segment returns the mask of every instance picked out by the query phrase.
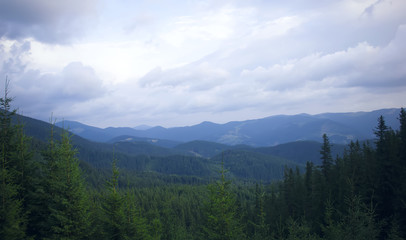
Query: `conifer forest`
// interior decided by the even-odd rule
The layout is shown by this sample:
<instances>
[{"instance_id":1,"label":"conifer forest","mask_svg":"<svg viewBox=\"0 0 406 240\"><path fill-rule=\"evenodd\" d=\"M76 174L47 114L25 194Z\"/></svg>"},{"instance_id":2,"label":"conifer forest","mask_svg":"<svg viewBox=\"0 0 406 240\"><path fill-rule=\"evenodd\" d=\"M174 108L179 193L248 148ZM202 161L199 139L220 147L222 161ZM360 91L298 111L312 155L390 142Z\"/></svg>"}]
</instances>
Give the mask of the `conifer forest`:
<instances>
[{"instance_id":1,"label":"conifer forest","mask_svg":"<svg viewBox=\"0 0 406 240\"><path fill-rule=\"evenodd\" d=\"M224 157L216 161L215 177L196 172L194 176L169 175L151 171L141 171L121 167L122 158L112 150L108 160L108 168L97 165L98 158L107 158L102 154L74 146L71 134L66 130L60 130L50 122L46 142L26 134L25 123L19 119L12 105L12 99L6 89L4 96L0 100L0 160L1 164L0 177L0 239L8 240L21 239L168 239L210 239L217 240L256 239L261 240L292 239L406 239L406 111L402 108L398 117L400 128L395 130L387 126L383 116L376 120L375 138L368 141L354 141L347 145L343 154L334 157L327 134L319 136L323 143L320 149L320 166L308 161L303 167L285 166L282 179L269 181L256 181L232 177L229 172L231 158ZM178 167L169 162L161 168Z\"/></svg>"}]
</instances>

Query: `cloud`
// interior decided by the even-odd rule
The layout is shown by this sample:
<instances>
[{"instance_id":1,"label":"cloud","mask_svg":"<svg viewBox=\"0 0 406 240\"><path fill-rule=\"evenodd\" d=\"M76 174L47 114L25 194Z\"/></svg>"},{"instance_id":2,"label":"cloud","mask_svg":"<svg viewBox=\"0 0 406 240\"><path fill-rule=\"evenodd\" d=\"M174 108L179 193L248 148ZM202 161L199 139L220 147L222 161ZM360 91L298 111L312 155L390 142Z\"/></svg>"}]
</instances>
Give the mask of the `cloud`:
<instances>
[{"instance_id":1,"label":"cloud","mask_svg":"<svg viewBox=\"0 0 406 240\"><path fill-rule=\"evenodd\" d=\"M357 46L349 48L347 50L324 54L318 53L306 56L299 59L293 59L284 64L277 64L267 67L259 66L252 70L246 69L241 72L241 77L245 79L250 79L262 84L268 89L276 90L280 90L300 88L310 82L316 82L324 87L362 87L367 89L372 88L382 88L406 86L406 60L403 54L406 53L406 49L403 42L406 42L406 25L402 25L398 29L396 36L388 45L382 48L370 45L366 42L359 43Z\"/></svg>"},{"instance_id":2,"label":"cloud","mask_svg":"<svg viewBox=\"0 0 406 240\"><path fill-rule=\"evenodd\" d=\"M30 53L31 45L29 41L24 41L20 42L16 42L12 43L7 41L7 44L0 42L0 61L1 67L0 72L2 77L8 75L14 75L23 73L26 67L25 59ZM9 47L6 45L11 45Z\"/></svg>"},{"instance_id":3,"label":"cloud","mask_svg":"<svg viewBox=\"0 0 406 240\"><path fill-rule=\"evenodd\" d=\"M47 118L51 112L63 117L101 126L134 126L140 124L174 126L197 123L206 120L220 122L268 116L274 114L314 113L326 111L347 111L370 110L382 107L396 107L405 103L406 51L406 4L404 0L318 1L217 1L211 0L185 3L154 1L120 1L104 2L100 10L97 0L82 2L78 0L60 5L44 1L36 1L38 7L26 0L18 2L0 3L0 54L1 74L8 74L13 84L12 94L16 94L16 103L37 116L42 114ZM87 27L97 8L100 24L94 28ZM67 41L71 44L54 46ZM24 2L26 6L16 6Z\"/></svg>"},{"instance_id":4,"label":"cloud","mask_svg":"<svg viewBox=\"0 0 406 240\"><path fill-rule=\"evenodd\" d=\"M188 90L189 91L203 91L208 90L223 83L225 79L229 78L229 74L226 70L213 66L207 62L203 62L201 63L191 64L185 67L178 68L165 71L158 67L154 69L147 74L139 80L140 87L161 87L165 86L174 87L180 87Z\"/></svg>"},{"instance_id":5,"label":"cloud","mask_svg":"<svg viewBox=\"0 0 406 240\"><path fill-rule=\"evenodd\" d=\"M345 49L325 53L318 52L296 58L292 58L269 65L257 65L251 68L239 68L240 65L246 66L257 63L246 57L246 52L238 49L228 52L220 51L201 60L178 68L165 70L157 67L138 81L139 86L148 93L145 97L151 101L145 104L156 110L150 115L169 113L183 115L198 115L204 112L213 119L218 119L220 115L241 118L241 116L262 116L266 113L314 112L329 111L332 106L339 111L363 110L367 109L371 110L376 108L369 105L385 107L383 103L392 105L397 95L399 101L405 101L404 97L399 97L398 93L403 91L406 87L406 59L404 58L406 37L406 25L400 25L394 38L384 46L376 46L366 42L361 42ZM379 95L382 100L373 99Z\"/></svg>"},{"instance_id":6,"label":"cloud","mask_svg":"<svg viewBox=\"0 0 406 240\"><path fill-rule=\"evenodd\" d=\"M23 113L43 120L51 114L52 112L59 116L68 117L76 114L77 105L84 105L88 102L91 102L106 95L107 91L102 81L90 66L86 66L79 62L72 62L63 68L60 72L54 73L43 73L37 69L23 69L23 72L18 74L12 74L8 77L11 81L10 87L11 93L15 97L14 106L22 109ZM22 69L17 61L16 66L7 66L11 68ZM80 114L87 112L91 112L91 109L81 109Z\"/></svg>"},{"instance_id":7,"label":"cloud","mask_svg":"<svg viewBox=\"0 0 406 240\"><path fill-rule=\"evenodd\" d=\"M23 0L17 1L0 1L0 38L3 37L7 39L18 40L29 38L33 38L41 42L50 43L65 43L70 42L71 38L76 37L82 33L83 28L84 18L87 18L95 14L97 4L97 0L75 0L69 1Z\"/></svg>"}]
</instances>

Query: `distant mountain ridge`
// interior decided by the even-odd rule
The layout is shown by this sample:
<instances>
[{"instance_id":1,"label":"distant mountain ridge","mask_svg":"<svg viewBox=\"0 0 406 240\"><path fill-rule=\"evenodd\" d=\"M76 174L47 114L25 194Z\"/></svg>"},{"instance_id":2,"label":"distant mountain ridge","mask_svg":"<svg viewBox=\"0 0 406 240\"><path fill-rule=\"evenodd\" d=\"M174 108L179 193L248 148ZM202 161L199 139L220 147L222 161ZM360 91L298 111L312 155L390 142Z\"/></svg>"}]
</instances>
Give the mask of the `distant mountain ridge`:
<instances>
[{"instance_id":1,"label":"distant mountain ridge","mask_svg":"<svg viewBox=\"0 0 406 240\"><path fill-rule=\"evenodd\" d=\"M207 181L212 178L217 176L220 164L224 160L224 167L229 170L230 177L237 179L258 180L266 182L282 179L283 175L283 169L286 167L298 167L303 170L304 165L281 157L248 150L252 149L247 146L231 146L215 143L200 141L192 142L189 144L179 144L173 147L165 147L156 145L161 141L157 141L147 142L152 139L134 138L126 138L113 143L105 143L93 142L76 135L71 136L73 146L77 151L77 156L81 161L81 166L85 172L100 171L110 170L112 160L116 158L118 167L128 173L148 173L152 172L165 175L169 180L172 175L195 178L200 181ZM32 147L38 151L46 148L46 142L49 140L53 131L53 139L59 139L63 130L55 125L53 128L51 124L32 118L17 115L13 118L14 123L20 123L24 124L24 132L32 138ZM162 141L162 144L168 144L173 146L175 142L169 142ZM92 179L93 175L87 175L94 181L99 181L96 179ZM196 152L201 152L200 157ZM223 160L223 151L225 152ZM75 127L82 127L78 125Z\"/></svg>"},{"instance_id":2,"label":"distant mountain ridge","mask_svg":"<svg viewBox=\"0 0 406 240\"><path fill-rule=\"evenodd\" d=\"M94 142L73 134L71 139L74 147L78 152L77 156L85 170L98 169L97 171L103 171L110 169L112 159L117 159L118 167L127 171L152 172L169 176L173 174L181 176L198 177L206 180L217 175L220 164L224 161L224 165L232 177L237 179L258 180L267 182L282 178L286 166L303 170L307 160L316 164L320 164L320 153L321 143L308 141L298 141L274 146L257 148L246 145L228 145L200 140L183 143L173 141L122 135L106 143ZM50 137L52 125L45 122L27 117L17 115L14 119L15 123L23 123L25 133L33 139L33 146L39 149L44 149L46 143ZM332 155L342 155L345 146L340 144L332 144ZM59 139L62 129L57 126L53 127L54 138ZM86 130L80 125L76 125L82 132ZM63 126L67 127L66 121Z\"/></svg>"},{"instance_id":3,"label":"distant mountain ridge","mask_svg":"<svg viewBox=\"0 0 406 240\"><path fill-rule=\"evenodd\" d=\"M387 125L395 129L399 128L399 124L397 118L401 109L382 109L369 112L329 113L325 113L314 115L305 114L289 115L279 115L258 119L242 121L234 121L223 124L218 124L210 122L203 122L199 124L191 126L169 128L157 127L147 128L143 130L126 127L115 128L111 127L103 129L89 126L73 121L64 121L56 124L62 126L68 127L71 132L82 137L93 141L102 142L107 142L124 135L141 138L168 140L177 142L204 141L214 142L229 145L234 145L243 144L256 147L267 146L273 146L285 143L299 141L316 141L320 142L322 134L326 133L332 143L347 144L352 140L362 140L374 138L373 130L376 126L378 117L382 115L385 119Z\"/></svg>"}]
</instances>

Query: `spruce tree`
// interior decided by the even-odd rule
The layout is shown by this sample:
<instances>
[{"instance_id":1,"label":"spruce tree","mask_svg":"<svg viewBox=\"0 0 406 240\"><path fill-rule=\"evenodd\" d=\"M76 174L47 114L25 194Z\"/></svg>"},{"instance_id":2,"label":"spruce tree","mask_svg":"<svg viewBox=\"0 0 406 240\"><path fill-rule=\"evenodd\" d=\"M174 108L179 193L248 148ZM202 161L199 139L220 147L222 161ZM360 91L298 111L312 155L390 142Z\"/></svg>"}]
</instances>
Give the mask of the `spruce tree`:
<instances>
[{"instance_id":1,"label":"spruce tree","mask_svg":"<svg viewBox=\"0 0 406 240\"><path fill-rule=\"evenodd\" d=\"M268 223L267 225L265 221L266 219L266 214L264 208L264 193L262 188L262 184L260 187L256 183L255 196L255 201L254 224L253 222L254 228L254 234L253 239L260 239L262 240L267 238L269 234L269 228Z\"/></svg>"},{"instance_id":2,"label":"spruce tree","mask_svg":"<svg viewBox=\"0 0 406 240\"><path fill-rule=\"evenodd\" d=\"M399 116L400 128L398 133L399 139L399 160L397 166L399 177L399 181L398 179L399 186L396 193L397 195L397 199L395 203L396 205L396 210L399 215L399 231L406 237L406 112L404 108L401 109Z\"/></svg>"},{"instance_id":3,"label":"spruce tree","mask_svg":"<svg viewBox=\"0 0 406 240\"><path fill-rule=\"evenodd\" d=\"M16 150L12 156L16 164L17 178L17 183L19 186L19 198L22 202L23 211L26 217L26 232L27 238L31 237L35 238L38 234L40 220L41 218L41 210L44 206L43 202L38 200L43 198L44 188L41 184L44 176L39 162L40 158L34 159L34 152L30 149L31 139L24 134L24 125L19 121L17 125L15 125L16 131Z\"/></svg>"},{"instance_id":4,"label":"spruce tree","mask_svg":"<svg viewBox=\"0 0 406 240\"><path fill-rule=\"evenodd\" d=\"M60 222L64 222L59 230L69 239L82 239L87 236L90 223L89 220L89 204L81 171L78 158L76 157L77 151L74 150L68 132L64 130L62 134L59 146L59 152L63 168L64 196L63 195L65 201L62 210L64 216L60 218Z\"/></svg>"},{"instance_id":5,"label":"spruce tree","mask_svg":"<svg viewBox=\"0 0 406 240\"><path fill-rule=\"evenodd\" d=\"M328 138L326 134L323 134L323 144L320 152L321 156L322 164L321 166L322 172L327 181L327 178L328 180L330 176L329 176L333 163L333 159L331 153L331 146Z\"/></svg>"},{"instance_id":6,"label":"spruce tree","mask_svg":"<svg viewBox=\"0 0 406 240\"><path fill-rule=\"evenodd\" d=\"M378 181L378 185L376 190L377 208L377 213L383 218L389 218L394 212L394 206L393 202L395 195L394 189L398 183L394 181L394 175L396 166L395 161L396 163L396 154L392 144L395 138L394 131L387 126L383 117L384 116L380 116L378 120L378 125L375 132L376 138L376 159L377 163L376 176Z\"/></svg>"},{"instance_id":7,"label":"spruce tree","mask_svg":"<svg viewBox=\"0 0 406 240\"><path fill-rule=\"evenodd\" d=\"M25 235L25 215L23 212L21 195L20 197L19 194L22 185L18 184L20 178L18 173L17 166L18 164L13 156L18 151L16 141L16 128L12 126L12 116L15 114L16 110L11 110L10 104L12 100L8 95L8 87L9 81L6 79L4 98L0 98L0 162L1 166L0 173L0 178L1 182L0 189L0 239L23 239Z\"/></svg>"},{"instance_id":8,"label":"spruce tree","mask_svg":"<svg viewBox=\"0 0 406 240\"><path fill-rule=\"evenodd\" d=\"M139 240L148 239L149 237L147 229L146 220L141 215L140 209L136 206L134 193L127 189L127 191L125 197L124 205L125 217L125 228L127 236L130 239Z\"/></svg>"},{"instance_id":9,"label":"spruce tree","mask_svg":"<svg viewBox=\"0 0 406 240\"><path fill-rule=\"evenodd\" d=\"M243 233L241 224L240 224L236 209L236 202L235 197L231 191L230 186L231 182L225 177L226 172L222 161L220 173L220 180L215 183L208 186L209 192L209 198L205 205L205 213L206 219L205 226L202 228L207 239L218 240L225 240L240 239L244 237Z\"/></svg>"},{"instance_id":10,"label":"spruce tree","mask_svg":"<svg viewBox=\"0 0 406 240\"><path fill-rule=\"evenodd\" d=\"M111 179L107 183L107 192L102 205L104 216L104 235L105 239L114 240L119 240L126 239L127 237L125 226L126 224L124 209L124 201L123 197L119 191L118 186L119 171L116 165L116 159L113 159L112 168L112 175Z\"/></svg>"},{"instance_id":11,"label":"spruce tree","mask_svg":"<svg viewBox=\"0 0 406 240\"><path fill-rule=\"evenodd\" d=\"M400 145L400 157L403 164L401 165L405 166L406 160L406 112L404 108L401 108L401 110L399 116L400 127L399 131Z\"/></svg>"},{"instance_id":12,"label":"spruce tree","mask_svg":"<svg viewBox=\"0 0 406 240\"><path fill-rule=\"evenodd\" d=\"M36 220L32 222L30 229L35 229L33 232L37 239L49 239L54 238L52 228L58 224L53 217L50 217L52 212L59 200L59 196L61 192L60 187L61 184L60 179L61 171L58 162L58 154L57 143L54 134L55 125L51 121L50 134L46 148L41 153L43 162L42 165L43 173L44 177L41 179L39 184L41 187L37 193L37 198L35 202L36 215L31 218Z\"/></svg>"},{"instance_id":13,"label":"spruce tree","mask_svg":"<svg viewBox=\"0 0 406 240\"><path fill-rule=\"evenodd\" d=\"M49 142L47 151L43 154L45 159L47 168L46 181L47 186L46 191L47 198L46 198L48 209L48 217L46 221L47 228L43 234L48 238L69 239L83 239L88 236L90 223L89 220L89 204L84 183L79 166L79 161L76 156L77 151L73 149L69 134L66 130L63 130L59 141L54 141L52 132L51 138Z\"/></svg>"},{"instance_id":14,"label":"spruce tree","mask_svg":"<svg viewBox=\"0 0 406 240\"><path fill-rule=\"evenodd\" d=\"M313 163L308 161L306 163L306 170L304 178L305 192L305 201L304 205L305 213L304 211L305 219L305 220L309 220L313 218L312 207L312 200L313 186L312 182L313 178L313 172L314 170Z\"/></svg>"}]
</instances>

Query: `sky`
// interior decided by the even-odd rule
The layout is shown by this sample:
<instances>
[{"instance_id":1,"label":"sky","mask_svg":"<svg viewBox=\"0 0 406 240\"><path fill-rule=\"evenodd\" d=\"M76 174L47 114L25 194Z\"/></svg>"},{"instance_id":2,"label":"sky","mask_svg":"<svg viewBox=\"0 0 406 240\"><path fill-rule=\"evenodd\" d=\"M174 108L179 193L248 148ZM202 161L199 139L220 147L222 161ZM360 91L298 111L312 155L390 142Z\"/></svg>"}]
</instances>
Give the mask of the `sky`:
<instances>
[{"instance_id":1,"label":"sky","mask_svg":"<svg viewBox=\"0 0 406 240\"><path fill-rule=\"evenodd\" d=\"M369 111L384 108L406 107L406 0L400 0L232 0L114 0L72 0L68 1L28 0L0 0L0 89L3 94L6 77L10 81L9 92L14 97L13 104L20 114L46 121L52 117L57 120L72 120L99 127L134 127L142 124L169 127L194 125L204 121L222 123L286 114Z\"/></svg>"}]
</instances>

